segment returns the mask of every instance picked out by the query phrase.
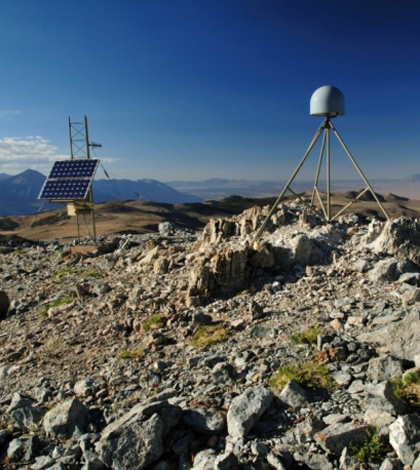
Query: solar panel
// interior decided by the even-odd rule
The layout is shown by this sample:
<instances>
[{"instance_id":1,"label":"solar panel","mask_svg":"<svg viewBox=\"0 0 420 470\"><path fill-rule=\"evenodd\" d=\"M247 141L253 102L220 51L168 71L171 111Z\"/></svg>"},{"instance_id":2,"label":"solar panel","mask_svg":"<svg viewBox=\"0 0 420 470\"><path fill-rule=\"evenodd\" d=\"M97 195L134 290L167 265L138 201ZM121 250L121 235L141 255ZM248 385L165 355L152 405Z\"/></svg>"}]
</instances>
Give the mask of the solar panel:
<instances>
[{"instance_id":1,"label":"solar panel","mask_svg":"<svg viewBox=\"0 0 420 470\"><path fill-rule=\"evenodd\" d=\"M72 159L74 160L59 161L55 162L51 171L42 188L39 199L56 200L64 200L85 199L87 195L97 169L99 165L99 159L92 160L90 159Z\"/></svg>"},{"instance_id":2,"label":"solar panel","mask_svg":"<svg viewBox=\"0 0 420 470\"><path fill-rule=\"evenodd\" d=\"M93 177L96 171L99 164L99 160L97 159L94 160L90 159L77 160L73 159L75 160L59 161L55 162L52 169L48 179L59 178L88 178Z\"/></svg>"},{"instance_id":3,"label":"solar panel","mask_svg":"<svg viewBox=\"0 0 420 470\"><path fill-rule=\"evenodd\" d=\"M90 179L63 179L59 180L47 180L38 199L82 199L86 198L91 183Z\"/></svg>"}]
</instances>

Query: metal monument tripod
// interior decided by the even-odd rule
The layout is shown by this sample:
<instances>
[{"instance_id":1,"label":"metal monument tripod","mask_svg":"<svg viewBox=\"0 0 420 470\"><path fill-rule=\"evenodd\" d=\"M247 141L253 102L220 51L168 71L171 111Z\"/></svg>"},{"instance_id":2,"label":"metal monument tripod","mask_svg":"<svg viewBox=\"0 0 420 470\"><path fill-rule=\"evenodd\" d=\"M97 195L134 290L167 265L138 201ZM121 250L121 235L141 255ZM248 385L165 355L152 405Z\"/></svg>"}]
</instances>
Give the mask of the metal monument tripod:
<instances>
[{"instance_id":1,"label":"metal monument tripod","mask_svg":"<svg viewBox=\"0 0 420 470\"><path fill-rule=\"evenodd\" d=\"M283 189L270 211L256 235L254 241L260 237L285 194L288 190L296 197L310 210L317 213L321 218L328 222L334 221L349 207L363 196L366 192L370 191L375 200L384 214L386 219L390 220L388 215L361 169L347 147L332 123L330 118L345 114L344 96L337 88L329 86L325 86L316 90L312 96L311 101L311 115L318 116L325 116L326 118L321 125L315 134L305 154ZM330 130L334 133L343 148L366 185L366 188L355 198L331 218L331 206L330 202L331 196L330 151ZM323 135L319 159L310 204L306 201L289 187L292 183L321 135ZM324 157L326 153L327 186L326 205L325 206L318 188L319 177ZM317 197L321 208L321 212L316 210L314 206L315 195Z\"/></svg>"}]
</instances>

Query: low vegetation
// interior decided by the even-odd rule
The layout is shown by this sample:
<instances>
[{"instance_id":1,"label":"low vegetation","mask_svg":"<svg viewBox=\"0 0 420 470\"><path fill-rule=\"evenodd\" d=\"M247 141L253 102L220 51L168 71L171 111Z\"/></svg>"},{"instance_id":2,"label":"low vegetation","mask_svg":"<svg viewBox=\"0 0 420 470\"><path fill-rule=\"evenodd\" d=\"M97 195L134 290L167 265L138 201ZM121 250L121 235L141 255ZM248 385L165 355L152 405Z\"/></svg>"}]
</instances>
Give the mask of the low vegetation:
<instances>
[{"instance_id":1,"label":"low vegetation","mask_svg":"<svg viewBox=\"0 0 420 470\"><path fill-rule=\"evenodd\" d=\"M222 342L227 340L230 336L230 332L228 328L222 325L209 325L201 327L197 330L193 337L191 341L191 345L195 347L203 347L208 346Z\"/></svg>"},{"instance_id":2,"label":"low vegetation","mask_svg":"<svg viewBox=\"0 0 420 470\"><path fill-rule=\"evenodd\" d=\"M420 409L420 372L416 371L406 373L403 377L396 378L392 382L394 392L396 396L415 408Z\"/></svg>"},{"instance_id":3,"label":"low vegetation","mask_svg":"<svg viewBox=\"0 0 420 470\"><path fill-rule=\"evenodd\" d=\"M97 278L102 277L102 272L98 270L87 270L89 271L84 271L79 274L82 277L90 277Z\"/></svg>"},{"instance_id":4,"label":"low vegetation","mask_svg":"<svg viewBox=\"0 0 420 470\"><path fill-rule=\"evenodd\" d=\"M142 356L144 351L142 347L139 347L133 350L122 351L117 357L118 357L118 359L122 360L134 358L138 358Z\"/></svg>"},{"instance_id":5,"label":"low vegetation","mask_svg":"<svg viewBox=\"0 0 420 470\"><path fill-rule=\"evenodd\" d=\"M142 323L142 331L144 332L148 332L153 326L154 325L159 324L161 321L161 316L159 315L154 315L150 317L149 317L146 321Z\"/></svg>"},{"instance_id":6,"label":"low vegetation","mask_svg":"<svg viewBox=\"0 0 420 470\"><path fill-rule=\"evenodd\" d=\"M372 429L368 431L364 440L352 440L349 445L349 450L355 457L359 462L373 462L378 460L384 455L385 451L385 446L380 440L378 433L376 429Z\"/></svg>"},{"instance_id":7,"label":"low vegetation","mask_svg":"<svg viewBox=\"0 0 420 470\"><path fill-rule=\"evenodd\" d=\"M323 329L316 325L312 327L305 330L306 331L296 333L291 336L291 341L296 344L302 344L315 345L317 342L317 336L319 335L326 334L326 330Z\"/></svg>"},{"instance_id":8,"label":"low vegetation","mask_svg":"<svg viewBox=\"0 0 420 470\"><path fill-rule=\"evenodd\" d=\"M273 377L269 381L269 386L277 393L283 389L289 381L294 381L304 388L310 390L325 389L329 391L334 390L337 386L336 382L333 379L329 370L325 365L315 362L308 362L297 365L287 365L280 367Z\"/></svg>"},{"instance_id":9,"label":"low vegetation","mask_svg":"<svg viewBox=\"0 0 420 470\"><path fill-rule=\"evenodd\" d=\"M67 297L59 299L56 300L52 303L45 306L42 310L40 314L43 317L47 317L48 313L51 308L59 307L59 306L71 303L74 300L70 297Z\"/></svg>"}]
</instances>

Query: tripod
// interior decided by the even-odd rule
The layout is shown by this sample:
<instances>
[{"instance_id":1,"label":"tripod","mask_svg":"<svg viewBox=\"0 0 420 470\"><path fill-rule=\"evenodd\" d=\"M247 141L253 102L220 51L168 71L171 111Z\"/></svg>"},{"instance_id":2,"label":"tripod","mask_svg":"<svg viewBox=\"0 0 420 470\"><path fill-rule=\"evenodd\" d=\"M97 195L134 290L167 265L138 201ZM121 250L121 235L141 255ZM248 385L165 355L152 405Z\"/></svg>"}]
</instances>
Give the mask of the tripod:
<instances>
[{"instance_id":1,"label":"tripod","mask_svg":"<svg viewBox=\"0 0 420 470\"><path fill-rule=\"evenodd\" d=\"M387 220L390 220L388 215L356 161L341 138L328 116L323 122L315 134L305 154L283 189L270 211L256 235L254 241L258 240L261 235L274 212L288 190L304 204L311 211L316 212L314 205L315 195L319 202L322 212L318 211L318 215L327 222L335 221L345 210L362 197L369 190L385 216ZM333 131L335 135L366 185L366 188L355 198L331 218L331 198L330 151L330 131ZM321 135L323 135L319 159L312 193L311 202L309 203L292 190L290 187L302 166ZM318 186L319 178L323 160L326 153L327 185L326 206L323 201Z\"/></svg>"}]
</instances>

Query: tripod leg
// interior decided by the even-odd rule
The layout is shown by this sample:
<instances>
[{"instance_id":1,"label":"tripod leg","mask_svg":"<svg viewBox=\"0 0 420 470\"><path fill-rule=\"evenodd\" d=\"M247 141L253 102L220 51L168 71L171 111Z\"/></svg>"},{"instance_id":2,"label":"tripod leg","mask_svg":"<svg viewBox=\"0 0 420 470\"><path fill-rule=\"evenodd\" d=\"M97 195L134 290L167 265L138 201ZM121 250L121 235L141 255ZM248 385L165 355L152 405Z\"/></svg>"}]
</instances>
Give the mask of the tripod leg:
<instances>
[{"instance_id":1,"label":"tripod leg","mask_svg":"<svg viewBox=\"0 0 420 470\"><path fill-rule=\"evenodd\" d=\"M325 129L326 134L327 152L327 219L328 223L330 221L331 209L330 198L331 200L330 193L330 188L331 190L330 181L330 167L331 169L330 160L330 140L329 129Z\"/></svg>"},{"instance_id":2,"label":"tripod leg","mask_svg":"<svg viewBox=\"0 0 420 470\"><path fill-rule=\"evenodd\" d=\"M304 156L292 175L286 184L281 193L273 205L269 213L256 235L252 242L254 242L259 239L265 228L268 222L275 211L278 205L283 198L286 192L296 176L306 159L319 137L323 129L323 123L315 134L315 135Z\"/></svg>"},{"instance_id":3,"label":"tripod leg","mask_svg":"<svg viewBox=\"0 0 420 470\"><path fill-rule=\"evenodd\" d=\"M326 137L325 130L324 128L324 133L322 142L321 147L318 165L317 168L316 174L313 191L311 201L311 206L313 206L315 196L316 192L316 188L318 187L318 183L320 174L320 170L321 170L324 152L325 142Z\"/></svg>"},{"instance_id":4,"label":"tripod leg","mask_svg":"<svg viewBox=\"0 0 420 470\"><path fill-rule=\"evenodd\" d=\"M337 138L349 157L359 174L371 192L374 198L381 209L387 220L389 221L390 219L386 211L381 203L377 197L369 182L365 176L343 141L335 128L333 128L333 130Z\"/></svg>"}]
</instances>

